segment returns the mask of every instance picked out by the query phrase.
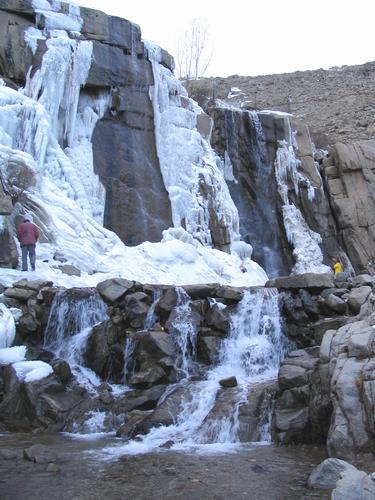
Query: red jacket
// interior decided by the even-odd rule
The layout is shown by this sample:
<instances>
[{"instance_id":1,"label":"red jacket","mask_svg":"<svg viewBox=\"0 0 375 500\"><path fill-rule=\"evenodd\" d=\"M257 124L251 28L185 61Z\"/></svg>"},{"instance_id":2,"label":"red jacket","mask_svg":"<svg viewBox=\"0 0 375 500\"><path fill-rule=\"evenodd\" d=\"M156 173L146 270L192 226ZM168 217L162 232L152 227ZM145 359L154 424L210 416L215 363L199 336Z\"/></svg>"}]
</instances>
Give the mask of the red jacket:
<instances>
[{"instance_id":1,"label":"red jacket","mask_svg":"<svg viewBox=\"0 0 375 500\"><path fill-rule=\"evenodd\" d=\"M17 236L21 246L31 245L35 245L39 237L39 231L36 225L30 222L26 221L18 226L17 232Z\"/></svg>"}]
</instances>

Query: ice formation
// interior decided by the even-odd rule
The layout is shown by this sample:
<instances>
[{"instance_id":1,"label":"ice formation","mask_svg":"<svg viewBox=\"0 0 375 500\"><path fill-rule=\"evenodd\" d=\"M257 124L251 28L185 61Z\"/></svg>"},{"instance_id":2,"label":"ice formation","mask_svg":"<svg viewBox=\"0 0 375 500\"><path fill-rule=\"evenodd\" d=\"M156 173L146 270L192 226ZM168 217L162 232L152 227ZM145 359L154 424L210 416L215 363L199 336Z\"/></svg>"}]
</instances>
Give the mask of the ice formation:
<instances>
[{"instance_id":1,"label":"ice formation","mask_svg":"<svg viewBox=\"0 0 375 500\"><path fill-rule=\"evenodd\" d=\"M151 94L154 109L156 145L164 183L169 195L172 211L173 223L175 227L183 227L204 245L211 245L210 222L210 211L214 211L219 222L227 228L232 240L239 239L239 229L238 212L230 196L229 191L218 165L220 160L209 144L200 134L197 129L197 116L204 112L193 100L189 98L185 89L169 70L159 63L161 59L160 48L148 42L148 51L152 64L155 82ZM208 198L203 191L208 190L212 193Z\"/></svg>"},{"instance_id":2,"label":"ice formation","mask_svg":"<svg viewBox=\"0 0 375 500\"><path fill-rule=\"evenodd\" d=\"M5 305L0 303L0 348L9 348L13 343L15 336L16 329L15 325L15 321L11 312Z\"/></svg>"},{"instance_id":3,"label":"ice formation","mask_svg":"<svg viewBox=\"0 0 375 500\"><path fill-rule=\"evenodd\" d=\"M34 382L42 379L53 373L53 368L49 364L42 361L20 361L12 364L16 372L18 379L27 383Z\"/></svg>"},{"instance_id":4,"label":"ice formation","mask_svg":"<svg viewBox=\"0 0 375 500\"><path fill-rule=\"evenodd\" d=\"M301 212L289 199L289 186L288 181L291 183L296 194L298 194L299 189L299 185L302 181L308 188L308 197L310 201L314 201L315 189L299 169L300 163L296 156L295 151L296 147L295 137L290 124L289 118L286 116L289 132L288 136L285 140L279 141L279 146L276 154L275 167L275 174L279 193L283 203L282 211L285 230L288 240L293 247L293 255L295 259L295 264L291 273L298 274L309 272L318 273L323 273L330 272L330 268L323 264L323 257L321 249L319 245L322 240L319 234L310 229Z\"/></svg>"},{"instance_id":5,"label":"ice formation","mask_svg":"<svg viewBox=\"0 0 375 500\"><path fill-rule=\"evenodd\" d=\"M0 366L3 365L7 365L23 361L25 360L26 352L26 346L16 346L12 347L4 348L0 349Z\"/></svg>"}]
</instances>

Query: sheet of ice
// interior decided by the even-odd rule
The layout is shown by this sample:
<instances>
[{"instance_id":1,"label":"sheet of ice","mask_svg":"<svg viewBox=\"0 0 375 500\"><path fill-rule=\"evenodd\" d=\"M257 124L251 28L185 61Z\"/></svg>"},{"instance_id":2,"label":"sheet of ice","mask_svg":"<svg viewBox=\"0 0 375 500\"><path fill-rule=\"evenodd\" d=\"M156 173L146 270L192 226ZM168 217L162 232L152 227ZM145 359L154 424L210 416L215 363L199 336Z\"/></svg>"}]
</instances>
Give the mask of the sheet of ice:
<instances>
[{"instance_id":1,"label":"sheet of ice","mask_svg":"<svg viewBox=\"0 0 375 500\"><path fill-rule=\"evenodd\" d=\"M24 35L24 39L26 43L30 48L31 49L33 54L35 55L37 49L38 41L39 40L46 40L46 38L43 34L42 31L32 26L25 30Z\"/></svg>"},{"instance_id":2,"label":"sheet of ice","mask_svg":"<svg viewBox=\"0 0 375 500\"><path fill-rule=\"evenodd\" d=\"M13 363L20 362L25 360L26 352L27 349L26 346L13 346L15 347L1 348L0 351L0 366L8 365Z\"/></svg>"},{"instance_id":3,"label":"sheet of ice","mask_svg":"<svg viewBox=\"0 0 375 500\"><path fill-rule=\"evenodd\" d=\"M309 272L320 273L330 272L330 268L323 264L323 255L319 245L321 242L321 236L310 228L304 218L301 212L289 199L289 184L291 183L296 194L299 192L299 185L303 182L308 188L308 197L310 202L313 202L315 194L315 189L305 175L299 170L300 166L300 161L296 156L295 152L296 148L295 135L291 127L289 119L287 118L289 129L288 137L284 140L279 141L279 146L276 154L275 167L275 175L278 186L278 190L283 203L283 218L285 230L288 240L293 245L293 255L295 259L295 264L292 270L292 274L297 274Z\"/></svg>"},{"instance_id":4,"label":"sheet of ice","mask_svg":"<svg viewBox=\"0 0 375 500\"><path fill-rule=\"evenodd\" d=\"M171 72L160 63L160 48L146 41L146 43L154 74L154 87L150 92L154 110L155 133L157 152L164 184L169 194L171 204L173 224L176 227L183 227L204 245L211 245L210 221L213 213L226 228L232 240L239 239L239 229L238 212L230 196L228 188L218 165L221 161L214 152L209 144L200 134L197 129L197 116L203 112L195 102L188 98L187 92Z\"/></svg>"},{"instance_id":5,"label":"sheet of ice","mask_svg":"<svg viewBox=\"0 0 375 500\"><path fill-rule=\"evenodd\" d=\"M42 361L20 361L12 364L16 372L18 379L27 383L37 381L45 378L53 372L53 368L48 364Z\"/></svg>"},{"instance_id":6,"label":"sheet of ice","mask_svg":"<svg viewBox=\"0 0 375 500\"><path fill-rule=\"evenodd\" d=\"M16 331L15 322L14 318L11 312L4 304L0 303L0 348L9 348L13 343L15 336Z\"/></svg>"}]
</instances>

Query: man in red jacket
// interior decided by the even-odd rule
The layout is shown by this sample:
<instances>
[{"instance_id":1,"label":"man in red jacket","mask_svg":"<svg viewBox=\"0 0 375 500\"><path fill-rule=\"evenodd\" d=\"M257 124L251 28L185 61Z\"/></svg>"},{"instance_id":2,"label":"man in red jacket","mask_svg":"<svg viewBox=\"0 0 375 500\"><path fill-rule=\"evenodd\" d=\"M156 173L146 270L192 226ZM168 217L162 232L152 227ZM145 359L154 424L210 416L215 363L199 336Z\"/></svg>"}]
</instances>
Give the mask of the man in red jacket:
<instances>
[{"instance_id":1,"label":"man in red jacket","mask_svg":"<svg viewBox=\"0 0 375 500\"><path fill-rule=\"evenodd\" d=\"M21 246L22 254L22 271L27 271L28 269L27 256L29 256L30 263L33 271L35 268L35 259L36 261L35 247L39 237L39 231L36 225L32 223L32 217L29 215L24 215L24 221L18 227L17 232L17 236Z\"/></svg>"}]
</instances>

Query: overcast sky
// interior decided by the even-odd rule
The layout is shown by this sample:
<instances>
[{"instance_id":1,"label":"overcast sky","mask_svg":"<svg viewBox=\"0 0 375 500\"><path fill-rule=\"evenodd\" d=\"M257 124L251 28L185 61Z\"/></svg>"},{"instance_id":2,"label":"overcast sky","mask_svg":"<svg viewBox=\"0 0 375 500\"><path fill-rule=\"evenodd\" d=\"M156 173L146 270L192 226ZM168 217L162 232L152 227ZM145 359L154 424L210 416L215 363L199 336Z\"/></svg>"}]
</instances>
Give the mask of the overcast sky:
<instances>
[{"instance_id":1,"label":"overcast sky","mask_svg":"<svg viewBox=\"0 0 375 500\"><path fill-rule=\"evenodd\" d=\"M375 0L236 0L223 3L216 0L189 0L185 2L168 0L74 0L78 4L101 10L109 14L123 17L140 25L143 38L154 41L175 56L178 41L196 16L206 18L210 29L213 56L205 76L256 75L357 64L375 60Z\"/></svg>"}]
</instances>

